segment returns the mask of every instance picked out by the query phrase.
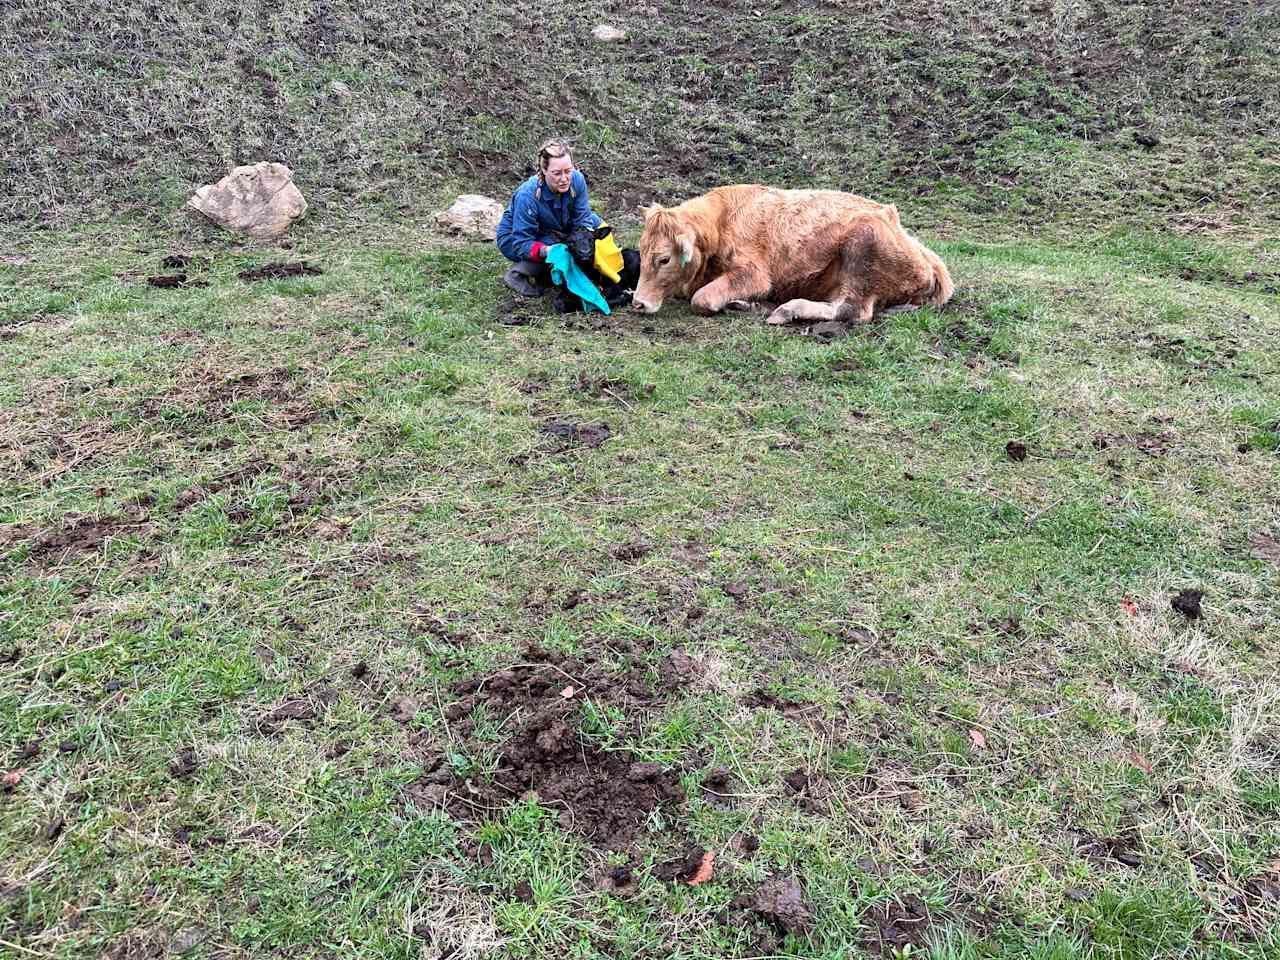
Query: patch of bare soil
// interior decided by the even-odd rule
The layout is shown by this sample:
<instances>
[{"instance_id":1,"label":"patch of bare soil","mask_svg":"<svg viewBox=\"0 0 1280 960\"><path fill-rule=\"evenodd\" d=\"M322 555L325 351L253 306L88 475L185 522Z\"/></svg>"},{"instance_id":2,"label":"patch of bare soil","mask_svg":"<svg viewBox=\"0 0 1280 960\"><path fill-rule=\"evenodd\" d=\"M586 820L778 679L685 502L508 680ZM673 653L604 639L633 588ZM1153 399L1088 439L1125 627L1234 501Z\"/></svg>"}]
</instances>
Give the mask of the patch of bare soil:
<instances>
[{"instance_id":1,"label":"patch of bare soil","mask_svg":"<svg viewBox=\"0 0 1280 960\"><path fill-rule=\"evenodd\" d=\"M495 308L494 318L504 326L527 326L533 324L538 320L539 314L536 308L537 301L526 297L511 296L499 303Z\"/></svg>"},{"instance_id":2,"label":"patch of bare soil","mask_svg":"<svg viewBox=\"0 0 1280 960\"><path fill-rule=\"evenodd\" d=\"M24 328L45 325L65 325L69 322L69 318L55 314L35 314L0 325L0 342L15 339Z\"/></svg>"},{"instance_id":3,"label":"patch of bare soil","mask_svg":"<svg viewBox=\"0 0 1280 960\"><path fill-rule=\"evenodd\" d=\"M295 276L312 275L319 275L323 273L320 268L306 262L275 262L256 268L243 271L237 274L239 279L251 282L272 279L281 279Z\"/></svg>"},{"instance_id":4,"label":"patch of bare soil","mask_svg":"<svg viewBox=\"0 0 1280 960\"><path fill-rule=\"evenodd\" d=\"M149 286L162 289L170 289L186 287L206 287L210 284L206 281L192 278L187 273L179 272L172 274L155 275L147 277L146 281Z\"/></svg>"},{"instance_id":5,"label":"patch of bare soil","mask_svg":"<svg viewBox=\"0 0 1280 960\"><path fill-rule=\"evenodd\" d=\"M1228 899L1226 905L1226 932L1231 939L1248 942L1255 940L1274 927L1280 917L1280 861L1276 861L1268 871L1254 876L1243 883L1238 893Z\"/></svg>"},{"instance_id":6,"label":"patch of bare soil","mask_svg":"<svg viewBox=\"0 0 1280 960\"><path fill-rule=\"evenodd\" d=\"M216 423L226 418L227 406L244 401L261 401L267 404L266 418L274 424L291 431L321 420L327 414L304 399L302 388L284 367L254 370L227 371L214 366L204 366L190 369L164 393L145 398L136 405L135 410L141 416L150 419L172 414L176 407L185 417L203 423Z\"/></svg>"},{"instance_id":7,"label":"patch of bare soil","mask_svg":"<svg viewBox=\"0 0 1280 960\"><path fill-rule=\"evenodd\" d=\"M621 379L593 375L586 372L579 372L574 382L574 386L577 392L595 399L611 399L626 404L650 398L654 395L656 388L654 384L645 384L637 388Z\"/></svg>"},{"instance_id":8,"label":"patch of bare soil","mask_svg":"<svg viewBox=\"0 0 1280 960\"><path fill-rule=\"evenodd\" d=\"M44 567L56 566L79 555L99 551L109 539L127 536L144 536L152 531L153 525L148 522L149 514L145 509L136 508L124 516L86 517L65 521L57 528L35 532L29 527L17 527L0 534L0 547L31 541L30 559Z\"/></svg>"},{"instance_id":9,"label":"patch of bare soil","mask_svg":"<svg viewBox=\"0 0 1280 960\"><path fill-rule=\"evenodd\" d=\"M102 955L102 960L150 960L164 956L166 952L164 941L148 936L131 934L125 936L110 946Z\"/></svg>"},{"instance_id":10,"label":"patch of bare soil","mask_svg":"<svg viewBox=\"0 0 1280 960\"><path fill-rule=\"evenodd\" d=\"M1070 831L1076 836L1075 844L1078 851L1091 862L1099 866L1113 866L1117 863L1130 868L1137 868L1142 865L1141 848L1141 838L1136 830L1128 830L1111 837L1099 837L1084 828L1074 828Z\"/></svg>"},{"instance_id":11,"label":"patch of bare soil","mask_svg":"<svg viewBox=\"0 0 1280 960\"><path fill-rule=\"evenodd\" d=\"M926 952L928 948L928 935L934 919L927 905L916 895L908 894L897 900L871 907L863 917L867 932L864 942L868 949L887 957L901 956L907 950Z\"/></svg>"},{"instance_id":12,"label":"patch of bare soil","mask_svg":"<svg viewBox=\"0 0 1280 960\"><path fill-rule=\"evenodd\" d=\"M625 849L655 808L680 806L685 799L677 771L640 760L626 750L605 751L583 734L580 725L584 702L634 711L650 709L664 703L691 678L694 666L687 657L669 657L652 675L638 667L615 671L595 660L563 657L533 647L523 661L484 678L459 681L451 690L459 698L445 710L454 737L472 738L474 712L480 707L493 717L510 717L512 734L502 750L491 778L461 778L454 775L443 757L437 758L418 785L410 789L409 798L446 803L451 794L462 803L449 805L461 816L474 816L479 810L490 814L515 799L534 792L543 804L561 809L563 824L605 849Z\"/></svg>"},{"instance_id":13,"label":"patch of bare soil","mask_svg":"<svg viewBox=\"0 0 1280 960\"><path fill-rule=\"evenodd\" d=\"M193 484L180 494L175 501L175 509L183 511L215 494L231 488L238 487L247 483L256 477L270 470L272 466L268 461L255 459L240 467L197 484Z\"/></svg>"},{"instance_id":14,"label":"patch of bare soil","mask_svg":"<svg viewBox=\"0 0 1280 960\"><path fill-rule=\"evenodd\" d=\"M592 448L599 448L613 434L608 424L603 422L591 423L580 423L564 420L554 419L546 422L540 428L541 432L561 441L560 450L573 446L580 445Z\"/></svg>"}]
</instances>

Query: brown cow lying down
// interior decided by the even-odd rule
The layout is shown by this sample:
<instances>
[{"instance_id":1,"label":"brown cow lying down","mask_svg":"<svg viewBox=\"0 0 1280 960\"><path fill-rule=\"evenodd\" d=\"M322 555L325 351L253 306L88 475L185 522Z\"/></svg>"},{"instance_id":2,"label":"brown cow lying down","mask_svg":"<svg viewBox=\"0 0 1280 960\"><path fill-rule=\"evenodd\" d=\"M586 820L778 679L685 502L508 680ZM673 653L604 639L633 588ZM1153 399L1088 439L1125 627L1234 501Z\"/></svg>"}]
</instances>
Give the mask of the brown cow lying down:
<instances>
[{"instance_id":1,"label":"brown cow lying down","mask_svg":"<svg viewBox=\"0 0 1280 960\"><path fill-rule=\"evenodd\" d=\"M780 302L766 322L779 325L793 320L868 321L879 308L945 304L955 288L943 261L902 228L896 207L844 192L812 190L781 190L754 184L719 187L673 208L649 207L641 242L641 274L632 305L646 313L656 312L668 296L691 300L695 311L710 314L728 308L745 309L752 300Z\"/></svg>"}]
</instances>

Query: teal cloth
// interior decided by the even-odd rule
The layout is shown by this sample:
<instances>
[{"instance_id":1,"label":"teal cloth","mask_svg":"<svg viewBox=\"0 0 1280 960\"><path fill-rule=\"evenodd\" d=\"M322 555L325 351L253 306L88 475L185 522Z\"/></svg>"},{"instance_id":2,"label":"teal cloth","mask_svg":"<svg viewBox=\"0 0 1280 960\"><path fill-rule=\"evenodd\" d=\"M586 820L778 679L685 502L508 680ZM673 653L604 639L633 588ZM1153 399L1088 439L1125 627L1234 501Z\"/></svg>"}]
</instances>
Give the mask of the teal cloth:
<instances>
[{"instance_id":1,"label":"teal cloth","mask_svg":"<svg viewBox=\"0 0 1280 960\"><path fill-rule=\"evenodd\" d=\"M593 307L608 316L611 309L601 293L576 263L565 244L556 244L549 247L546 254L546 262L550 265L553 284L565 287L580 298L589 312Z\"/></svg>"}]
</instances>

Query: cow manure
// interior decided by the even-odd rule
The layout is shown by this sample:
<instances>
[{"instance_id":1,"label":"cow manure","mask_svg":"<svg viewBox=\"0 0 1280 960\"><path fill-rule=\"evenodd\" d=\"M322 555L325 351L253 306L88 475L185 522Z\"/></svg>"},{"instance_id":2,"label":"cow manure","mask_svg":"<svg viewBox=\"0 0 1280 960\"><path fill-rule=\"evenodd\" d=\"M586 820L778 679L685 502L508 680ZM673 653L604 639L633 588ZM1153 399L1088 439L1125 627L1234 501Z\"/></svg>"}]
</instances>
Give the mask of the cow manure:
<instances>
[{"instance_id":1,"label":"cow manure","mask_svg":"<svg viewBox=\"0 0 1280 960\"><path fill-rule=\"evenodd\" d=\"M1022 462L1026 460L1028 455L1028 450L1026 444L1021 441L1013 440L1007 443L1005 447L1005 453L1010 460L1016 462Z\"/></svg>"}]
</instances>

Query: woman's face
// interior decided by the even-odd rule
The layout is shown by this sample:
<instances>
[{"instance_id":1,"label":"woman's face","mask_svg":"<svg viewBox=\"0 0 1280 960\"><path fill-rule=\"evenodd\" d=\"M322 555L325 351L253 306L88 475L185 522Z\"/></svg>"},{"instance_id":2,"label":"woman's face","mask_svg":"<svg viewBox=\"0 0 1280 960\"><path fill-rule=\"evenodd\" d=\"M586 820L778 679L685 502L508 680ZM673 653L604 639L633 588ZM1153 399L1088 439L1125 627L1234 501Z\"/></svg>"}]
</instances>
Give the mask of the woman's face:
<instances>
[{"instance_id":1,"label":"woman's face","mask_svg":"<svg viewBox=\"0 0 1280 960\"><path fill-rule=\"evenodd\" d=\"M567 156L553 157L548 159L544 174L545 181L556 193L566 193L570 188L573 165L571 158Z\"/></svg>"}]
</instances>

